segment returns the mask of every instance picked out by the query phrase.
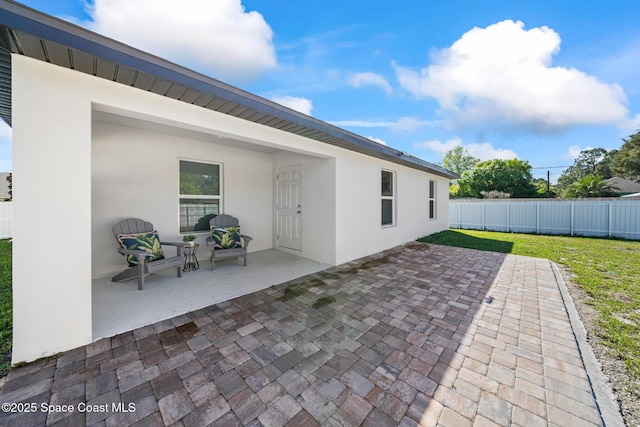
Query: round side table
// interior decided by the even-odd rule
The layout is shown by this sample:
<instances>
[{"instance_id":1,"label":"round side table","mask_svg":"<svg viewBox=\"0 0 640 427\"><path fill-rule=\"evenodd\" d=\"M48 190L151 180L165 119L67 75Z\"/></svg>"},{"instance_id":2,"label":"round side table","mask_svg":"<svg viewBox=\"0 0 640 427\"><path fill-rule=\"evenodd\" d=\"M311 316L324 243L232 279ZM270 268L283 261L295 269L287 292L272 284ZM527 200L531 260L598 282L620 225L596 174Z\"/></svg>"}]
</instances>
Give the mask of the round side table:
<instances>
[{"instance_id":1,"label":"round side table","mask_svg":"<svg viewBox=\"0 0 640 427\"><path fill-rule=\"evenodd\" d=\"M196 254L199 244L197 243L193 243L184 246L184 259L183 272L193 270L197 270L199 267L199 263L197 259Z\"/></svg>"}]
</instances>

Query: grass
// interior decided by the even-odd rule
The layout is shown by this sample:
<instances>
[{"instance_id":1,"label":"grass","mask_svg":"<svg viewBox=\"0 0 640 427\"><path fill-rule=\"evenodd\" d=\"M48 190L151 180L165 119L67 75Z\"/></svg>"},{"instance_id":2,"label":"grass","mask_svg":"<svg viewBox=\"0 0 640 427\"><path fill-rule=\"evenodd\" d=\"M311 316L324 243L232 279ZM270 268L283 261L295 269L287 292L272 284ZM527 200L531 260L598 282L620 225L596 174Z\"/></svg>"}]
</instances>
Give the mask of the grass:
<instances>
[{"instance_id":1,"label":"grass","mask_svg":"<svg viewBox=\"0 0 640 427\"><path fill-rule=\"evenodd\" d=\"M595 332L611 351L611 355L623 361L628 374L638 382L640 377L640 242L575 237L549 236L464 230L449 230L419 239L423 242L551 259L569 269L575 276L573 282L584 290L590 297L588 302L600 315ZM0 240L0 377L6 375L10 367L12 336L12 299L11 295L12 279L11 271L12 247L8 240ZM286 297L293 297L307 289L293 288ZM331 303L323 301L318 304ZM317 286L323 283L313 283Z\"/></svg>"},{"instance_id":2,"label":"grass","mask_svg":"<svg viewBox=\"0 0 640 427\"><path fill-rule=\"evenodd\" d=\"M12 245L7 239L0 240L0 377L5 376L10 368L11 364L12 330Z\"/></svg>"},{"instance_id":3,"label":"grass","mask_svg":"<svg viewBox=\"0 0 640 427\"><path fill-rule=\"evenodd\" d=\"M423 242L535 257L547 258L565 267L576 276L571 281L584 290L589 297L586 303L592 306L598 313L598 322L594 332L611 351L611 356L624 362L627 373L636 381L640 380L640 242L608 239L507 233L465 230L448 230L418 239Z\"/></svg>"}]
</instances>

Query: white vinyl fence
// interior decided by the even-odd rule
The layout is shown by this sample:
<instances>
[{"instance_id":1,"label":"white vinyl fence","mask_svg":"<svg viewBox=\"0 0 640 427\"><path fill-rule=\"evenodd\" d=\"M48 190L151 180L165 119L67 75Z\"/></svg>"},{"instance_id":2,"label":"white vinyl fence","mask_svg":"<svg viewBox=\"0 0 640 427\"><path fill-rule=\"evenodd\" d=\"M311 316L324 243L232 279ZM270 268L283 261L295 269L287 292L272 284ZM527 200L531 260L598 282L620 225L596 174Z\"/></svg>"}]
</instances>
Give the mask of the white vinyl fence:
<instances>
[{"instance_id":1,"label":"white vinyl fence","mask_svg":"<svg viewBox=\"0 0 640 427\"><path fill-rule=\"evenodd\" d=\"M13 208L12 202L0 202L0 238L8 238L12 237Z\"/></svg>"},{"instance_id":2,"label":"white vinyl fence","mask_svg":"<svg viewBox=\"0 0 640 427\"><path fill-rule=\"evenodd\" d=\"M450 204L450 227L454 228L529 233L613 237L640 240L640 199L512 199L459 200L451 199Z\"/></svg>"}]
</instances>

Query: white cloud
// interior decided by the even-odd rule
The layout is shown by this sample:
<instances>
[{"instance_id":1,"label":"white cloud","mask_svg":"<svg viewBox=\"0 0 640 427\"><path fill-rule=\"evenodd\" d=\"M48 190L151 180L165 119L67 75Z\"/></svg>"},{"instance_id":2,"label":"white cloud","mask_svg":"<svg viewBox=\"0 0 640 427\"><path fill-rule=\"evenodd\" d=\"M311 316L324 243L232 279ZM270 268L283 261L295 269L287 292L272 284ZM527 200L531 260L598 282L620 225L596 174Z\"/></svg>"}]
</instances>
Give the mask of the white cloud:
<instances>
[{"instance_id":1,"label":"white cloud","mask_svg":"<svg viewBox=\"0 0 640 427\"><path fill-rule=\"evenodd\" d=\"M634 134L640 130L640 112L634 116L634 117L630 118L623 123L620 128L624 138L633 134Z\"/></svg>"},{"instance_id":2,"label":"white cloud","mask_svg":"<svg viewBox=\"0 0 640 427\"><path fill-rule=\"evenodd\" d=\"M439 123L438 122L417 119L413 117L402 117L395 121L378 121L356 120L352 120L330 121L331 124L342 127L351 127L374 128L385 127L398 132L407 132L417 130L424 127L432 127Z\"/></svg>"},{"instance_id":3,"label":"white cloud","mask_svg":"<svg viewBox=\"0 0 640 427\"><path fill-rule=\"evenodd\" d=\"M245 80L253 78L277 65L276 53L272 41L272 31L260 13L254 11L246 12L240 0L184 0L177 2L170 0L95 0L89 11L93 21L87 24L90 29L136 47L223 80Z\"/></svg>"},{"instance_id":4,"label":"white cloud","mask_svg":"<svg viewBox=\"0 0 640 427\"><path fill-rule=\"evenodd\" d=\"M491 144L486 142L484 143L474 143L463 146L468 150L469 154L482 160L501 159L506 160L511 159L515 159L519 156L515 152L509 149L494 148Z\"/></svg>"},{"instance_id":5,"label":"white cloud","mask_svg":"<svg viewBox=\"0 0 640 427\"><path fill-rule=\"evenodd\" d=\"M377 121L355 120L343 120L341 121L328 121L333 125L341 127L356 127L371 128L386 127L390 127L396 124L398 122L382 121Z\"/></svg>"},{"instance_id":6,"label":"white cloud","mask_svg":"<svg viewBox=\"0 0 640 427\"><path fill-rule=\"evenodd\" d=\"M357 88L363 86L374 86L382 89L385 93L390 94L392 93L392 89L390 85L386 79L382 76L378 74L371 72L365 72L363 73L358 73L353 75L348 79L348 83L352 86Z\"/></svg>"},{"instance_id":7,"label":"white cloud","mask_svg":"<svg viewBox=\"0 0 640 427\"><path fill-rule=\"evenodd\" d=\"M552 66L552 58L560 49L560 36L547 26L525 30L523 23L507 20L482 28L474 28L466 33L448 48L439 51L432 56L432 64L418 72L395 64L396 73L401 86L418 98L434 98L439 102L442 114L455 126L487 126L511 128L523 128L536 132L560 131L576 125L593 124L618 124L626 119L628 112L625 106L626 97L621 87L615 84L607 84L577 69Z\"/></svg>"},{"instance_id":8,"label":"white cloud","mask_svg":"<svg viewBox=\"0 0 640 427\"><path fill-rule=\"evenodd\" d=\"M594 148L589 146L588 146L584 148L579 147L581 146L575 145L573 145L568 148L568 155L571 159L575 159L579 156L581 152L585 150L590 150Z\"/></svg>"},{"instance_id":9,"label":"white cloud","mask_svg":"<svg viewBox=\"0 0 640 427\"><path fill-rule=\"evenodd\" d=\"M494 148L491 144L486 142L482 143L478 143L464 144L460 138L453 138L444 142L437 140L432 140L421 142L415 144L416 147L433 151L443 156L449 151L457 146L461 146L466 149L471 156L484 160L501 159L505 160L510 159L514 159L518 157L514 151L508 149Z\"/></svg>"},{"instance_id":10,"label":"white cloud","mask_svg":"<svg viewBox=\"0 0 640 427\"><path fill-rule=\"evenodd\" d=\"M437 153L443 156L449 151L454 148L463 144L460 138L454 138L444 142L437 140L431 140L420 142L415 144L416 147L426 149Z\"/></svg>"},{"instance_id":11,"label":"white cloud","mask_svg":"<svg viewBox=\"0 0 640 427\"><path fill-rule=\"evenodd\" d=\"M367 136L366 138L373 141L386 146L387 145L388 145L385 141L379 138L374 137L370 136Z\"/></svg>"},{"instance_id":12,"label":"white cloud","mask_svg":"<svg viewBox=\"0 0 640 427\"><path fill-rule=\"evenodd\" d=\"M310 116L313 108L312 101L308 99L301 97L283 96L285 97L277 97L271 98L271 100L292 109L302 113Z\"/></svg>"},{"instance_id":13,"label":"white cloud","mask_svg":"<svg viewBox=\"0 0 640 427\"><path fill-rule=\"evenodd\" d=\"M403 132L408 132L420 129L420 128L432 126L434 124L431 121L419 120L413 117L400 117L391 127L390 125L391 130Z\"/></svg>"}]
</instances>

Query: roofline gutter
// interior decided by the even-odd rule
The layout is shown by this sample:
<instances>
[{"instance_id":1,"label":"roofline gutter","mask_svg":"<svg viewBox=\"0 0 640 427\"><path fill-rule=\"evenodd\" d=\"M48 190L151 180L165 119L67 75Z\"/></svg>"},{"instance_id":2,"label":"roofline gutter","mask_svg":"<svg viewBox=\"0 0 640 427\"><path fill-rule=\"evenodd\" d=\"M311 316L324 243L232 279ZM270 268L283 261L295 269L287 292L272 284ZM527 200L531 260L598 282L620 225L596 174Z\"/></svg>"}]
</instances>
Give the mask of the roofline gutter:
<instances>
[{"instance_id":1,"label":"roofline gutter","mask_svg":"<svg viewBox=\"0 0 640 427\"><path fill-rule=\"evenodd\" d=\"M231 101L265 114L270 114L298 125L309 128L346 141L368 151L377 153L390 160L395 159L417 166L421 169L452 179L458 178L457 174L428 162L387 146L376 143L364 137L286 107L169 61L55 17L9 0L0 0L0 25L27 33L131 68L205 93L209 95Z\"/></svg>"}]
</instances>

